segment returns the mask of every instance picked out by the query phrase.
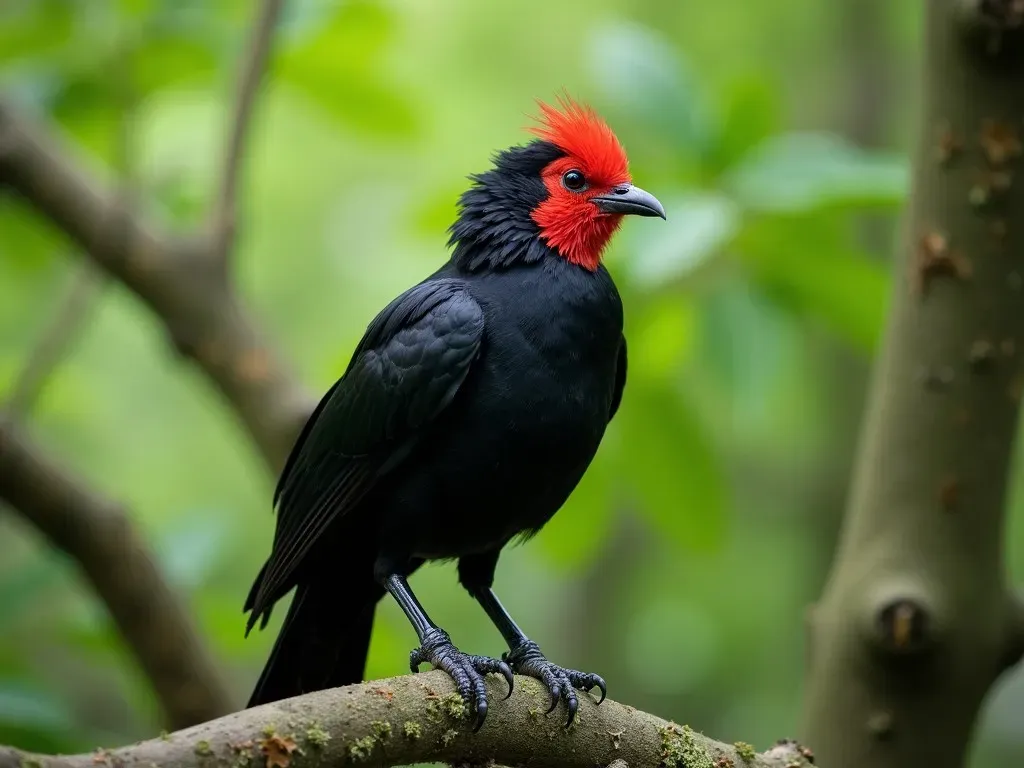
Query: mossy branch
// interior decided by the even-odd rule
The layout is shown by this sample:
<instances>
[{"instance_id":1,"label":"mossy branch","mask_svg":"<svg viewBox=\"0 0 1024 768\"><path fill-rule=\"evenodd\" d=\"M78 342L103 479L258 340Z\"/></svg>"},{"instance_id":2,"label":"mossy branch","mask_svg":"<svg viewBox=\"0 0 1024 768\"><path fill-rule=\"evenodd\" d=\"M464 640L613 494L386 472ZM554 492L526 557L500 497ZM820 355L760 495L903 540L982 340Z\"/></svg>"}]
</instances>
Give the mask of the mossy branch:
<instances>
[{"instance_id":1,"label":"mossy branch","mask_svg":"<svg viewBox=\"0 0 1024 768\"><path fill-rule=\"evenodd\" d=\"M810 751L791 741L781 741L765 753L757 754L746 744L727 745L634 708L607 700L599 706L588 696L582 696L577 722L564 730L562 705L547 718L548 695L535 680L518 676L512 698L503 702L504 682L489 680L489 694L493 703L483 728L475 735L450 678L442 672L432 671L313 693L243 711L164 736L125 747L72 756L50 757L0 747L0 768L148 768L156 764L164 768L331 768L335 766L395 766L426 762L470 763L494 761L500 764L558 768L591 768L623 761L631 768L746 768L802 768L814 762Z\"/></svg>"}]
</instances>

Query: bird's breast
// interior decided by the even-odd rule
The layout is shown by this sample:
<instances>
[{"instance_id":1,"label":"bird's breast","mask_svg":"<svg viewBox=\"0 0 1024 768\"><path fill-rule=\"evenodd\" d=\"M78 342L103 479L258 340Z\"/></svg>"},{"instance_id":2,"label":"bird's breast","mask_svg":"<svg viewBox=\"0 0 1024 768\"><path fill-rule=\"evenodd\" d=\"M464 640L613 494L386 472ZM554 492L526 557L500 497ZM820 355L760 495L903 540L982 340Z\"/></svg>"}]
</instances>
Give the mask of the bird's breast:
<instances>
[{"instance_id":1,"label":"bird's breast","mask_svg":"<svg viewBox=\"0 0 1024 768\"><path fill-rule=\"evenodd\" d=\"M574 266L569 274L559 264L548 268L489 274L470 286L486 317L480 355L454 401L429 438L420 445L422 460L408 498L430 501L423 513L436 523L418 526L416 552L425 557L451 556L496 547L516 534L540 528L559 509L582 478L598 448L606 428L616 384L616 369L622 334L622 307L608 273L593 274ZM459 530L463 536L455 546L434 531Z\"/></svg>"},{"instance_id":2,"label":"bird's breast","mask_svg":"<svg viewBox=\"0 0 1024 768\"><path fill-rule=\"evenodd\" d=\"M574 486L596 450L606 427L615 386L617 361L622 332L622 307L608 274L593 274L572 266L569 278L555 270L553 275L541 271L515 293L505 292L489 303L476 397L481 414L486 414L487 441L500 465L517 470L523 466L544 477L535 477L535 482L560 484L565 477Z\"/></svg>"}]
</instances>

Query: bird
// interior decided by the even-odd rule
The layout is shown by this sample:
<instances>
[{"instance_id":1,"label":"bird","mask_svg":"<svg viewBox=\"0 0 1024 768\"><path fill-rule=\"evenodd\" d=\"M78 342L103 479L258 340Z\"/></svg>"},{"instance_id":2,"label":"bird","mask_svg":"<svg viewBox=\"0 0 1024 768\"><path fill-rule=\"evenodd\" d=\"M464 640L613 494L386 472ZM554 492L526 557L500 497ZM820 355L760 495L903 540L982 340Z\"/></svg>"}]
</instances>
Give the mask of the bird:
<instances>
[{"instance_id":1,"label":"bird","mask_svg":"<svg viewBox=\"0 0 1024 768\"><path fill-rule=\"evenodd\" d=\"M470 176L450 232L448 260L427 277L395 298L369 324L341 377L327 391L303 427L278 479L272 502L277 515L272 548L245 601L246 637L258 621L265 628L274 604L294 588L292 602L247 706L362 681L376 605L389 592L414 628L419 644L409 655L413 673L425 662L449 673L478 731L488 712L486 674L503 675L511 696L515 673L539 679L551 695L550 714L564 701L570 726L578 708L577 690L608 692L601 676L552 664L511 617L492 588L500 551L512 542L529 539L559 510L586 472L622 399L628 369L623 304L602 256L626 215L667 218L659 199L632 183L626 152L607 122L592 108L562 94L551 104L541 101L529 141L495 153L488 171ZM463 653L429 616L407 581L424 562L457 560L457 579L488 616L509 647L500 659Z\"/></svg>"}]
</instances>

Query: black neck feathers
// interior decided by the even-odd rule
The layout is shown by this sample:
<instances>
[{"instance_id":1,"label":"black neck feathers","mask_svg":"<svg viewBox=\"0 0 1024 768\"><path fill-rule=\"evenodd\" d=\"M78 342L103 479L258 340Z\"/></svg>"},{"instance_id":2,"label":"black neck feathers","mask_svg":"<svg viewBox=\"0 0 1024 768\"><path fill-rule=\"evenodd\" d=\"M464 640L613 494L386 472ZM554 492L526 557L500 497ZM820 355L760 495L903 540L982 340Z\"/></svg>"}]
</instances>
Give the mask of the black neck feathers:
<instances>
[{"instance_id":1,"label":"black neck feathers","mask_svg":"<svg viewBox=\"0 0 1024 768\"><path fill-rule=\"evenodd\" d=\"M473 184L459 199L459 217L450 228L449 246L454 246L451 259L460 270L471 272L486 268L500 269L523 263L535 263L552 250L542 242L538 226L531 217L531 212L548 197L548 193L541 179L541 171L551 162L565 154L551 142L539 141L501 151L495 156L493 168L484 173L471 176Z\"/></svg>"}]
</instances>

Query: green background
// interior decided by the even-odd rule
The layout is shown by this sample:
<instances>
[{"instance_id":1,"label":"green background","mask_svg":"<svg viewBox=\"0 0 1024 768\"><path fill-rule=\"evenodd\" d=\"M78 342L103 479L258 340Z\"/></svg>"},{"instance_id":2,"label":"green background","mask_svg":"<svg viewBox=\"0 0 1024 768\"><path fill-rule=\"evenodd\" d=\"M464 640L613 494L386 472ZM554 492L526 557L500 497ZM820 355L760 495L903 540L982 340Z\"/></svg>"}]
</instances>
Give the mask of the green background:
<instances>
[{"instance_id":1,"label":"green background","mask_svg":"<svg viewBox=\"0 0 1024 768\"><path fill-rule=\"evenodd\" d=\"M884 320L897 218L907 187L906 155L914 140L920 4L874 0L687 1L415 0L290 0L255 121L241 184L241 219L235 266L240 289L284 354L319 393L339 375L368 320L393 296L437 267L466 175L485 169L493 150L523 141L537 98L551 100L563 89L602 112L628 149L635 181L664 202L669 221L628 221L606 257L624 297L631 361L625 400L589 473L563 510L535 540L502 556L496 588L517 619L555 661L604 674L613 697L718 736L767 745L796 731L800 704L805 608L820 590L837 534L868 369ZM262 666L284 610L267 631L243 640L242 600L271 543L271 483L257 453L201 375L174 356L158 323L119 285L111 284L33 414L33 432L52 452L127 506L189 603L241 703ZM191 0L8 0L0 5L0 88L57 124L99 174L113 179L124 93L132 91L131 176L153 201L153 212L186 228L201 223L215 185L232 86L250 22L250 3ZM0 514L0 743L65 753L147 737L161 729L156 702L104 613L69 562L13 514ZM74 246L17 200L0 196L0 388L12 383L80 258ZM468 651L498 654L502 640L456 583L451 565L418 572L413 583L436 620ZM1024 755L1024 675L1004 678L984 715L977 766ZM368 676L402 674L414 636L397 607L386 601L378 612ZM1017 501L1008 539L1014 575L1024 572Z\"/></svg>"}]
</instances>

